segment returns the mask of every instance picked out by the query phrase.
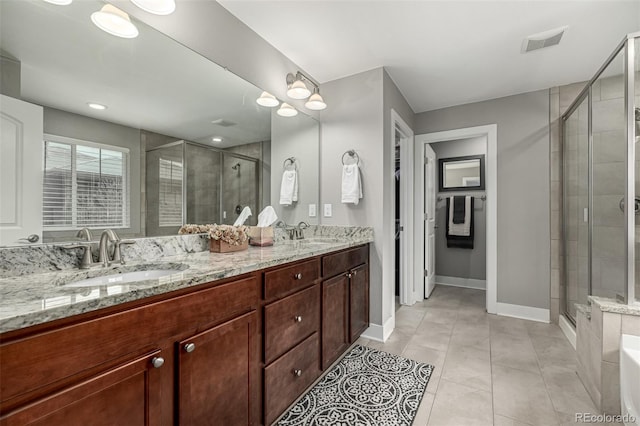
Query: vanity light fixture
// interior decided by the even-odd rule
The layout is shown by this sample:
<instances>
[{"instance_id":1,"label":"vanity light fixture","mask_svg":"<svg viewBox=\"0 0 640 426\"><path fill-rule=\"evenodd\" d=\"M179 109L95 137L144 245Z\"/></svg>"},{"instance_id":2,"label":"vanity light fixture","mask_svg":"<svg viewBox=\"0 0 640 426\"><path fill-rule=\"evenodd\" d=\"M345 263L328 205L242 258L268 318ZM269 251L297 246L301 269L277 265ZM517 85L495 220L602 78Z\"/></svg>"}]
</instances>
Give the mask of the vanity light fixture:
<instances>
[{"instance_id":1,"label":"vanity light fixture","mask_svg":"<svg viewBox=\"0 0 640 426\"><path fill-rule=\"evenodd\" d=\"M288 104L284 102L283 102L279 109L277 110L277 114L283 117L291 117L295 116L299 113L298 112L295 108Z\"/></svg>"},{"instance_id":2,"label":"vanity light fixture","mask_svg":"<svg viewBox=\"0 0 640 426\"><path fill-rule=\"evenodd\" d=\"M324 110L327 106L319 92L319 85L299 71L295 75L291 73L287 74L286 78L287 88L287 95L291 98L300 100L309 98L305 105L306 108L317 111ZM305 81L313 86L313 94L309 89Z\"/></svg>"},{"instance_id":3,"label":"vanity light fixture","mask_svg":"<svg viewBox=\"0 0 640 426\"><path fill-rule=\"evenodd\" d=\"M256 101L259 105L267 107L275 107L279 105L279 101L271 94L265 91L263 91L259 98L258 97Z\"/></svg>"},{"instance_id":4,"label":"vanity light fixture","mask_svg":"<svg viewBox=\"0 0 640 426\"><path fill-rule=\"evenodd\" d=\"M106 110L107 108L107 106L97 103L92 102L88 102L87 105L91 108L97 110Z\"/></svg>"},{"instance_id":5,"label":"vanity light fixture","mask_svg":"<svg viewBox=\"0 0 640 426\"><path fill-rule=\"evenodd\" d=\"M44 1L51 4L64 6L67 5L71 4L73 0L42 0Z\"/></svg>"},{"instance_id":6,"label":"vanity light fixture","mask_svg":"<svg viewBox=\"0 0 640 426\"><path fill-rule=\"evenodd\" d=\"M176 8L175 0L131 0L132 3L141 9L147 12L158 15L168 15L174 12Z\"/></svg>"},{"instance_id":7,"label":"vanity light fixture","mask_svg":"<svg viewBox=\"0 0 640 426\"><path fill-rule=\"evenodd\" d=\"M101 10L92 14L91 17L92 22L99 28L112 35L124 38L134 38L138 36L139 32L136 26L131 21L128 14L117 8L107 3Z\"/></svg>"},{"instance_id":8,"label":"vanity light fixture","mask_svg":"<svg viewBox=\"0 0 640 426\"><path fill-rule=\"evenodd\" d=\"M327 106L322 97L319 93L318 89L316 88L311 96L305 104L305 107L311 110L318 111L326 109Z\"/></svg>"}]
</instances>

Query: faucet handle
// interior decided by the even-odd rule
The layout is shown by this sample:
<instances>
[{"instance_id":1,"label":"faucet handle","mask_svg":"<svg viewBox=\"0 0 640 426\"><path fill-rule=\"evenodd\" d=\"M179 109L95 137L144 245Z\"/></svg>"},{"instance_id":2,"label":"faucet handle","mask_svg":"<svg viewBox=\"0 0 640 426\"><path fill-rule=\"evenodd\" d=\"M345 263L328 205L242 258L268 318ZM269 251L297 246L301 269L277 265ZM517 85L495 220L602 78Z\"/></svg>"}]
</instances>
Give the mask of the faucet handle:
<instances>
[{"instance_id":1,"label":"faucet handle","mask_svg":"<svg viewBox=\"0 0 640 426\"><path fill-rule=\"evenodd\" d=\"M91 232L88 228L84 227L77 232L76 237L79 238L87 240L85 241L90 241L92 240L92 236Z\"/></svg>"},{"instance_id":2,"label":"faucet handle","mask_svg":"<svg viewBox=\"0 0 640 426\"><path fill-rule=\"evenodd\" d=\"M121 253L121 245L125 244L127 245L134 244L137 242L134 240L121 240L118 238L114 243L113 263L114 262L120 262L121 264L125 264L125 261Z\"/></svg>"},{"instance_id":3,"label":"faucet handle","mask_svg":"<svg viewBox=\"0 0 640 426\"><path fill-rule=\"evenodd\" d=\"M93 260L91 252L91 244L87 242L85 243L79 243L67 245L60 245L54 246L66 250L68 250L80 248L84 249L81 261L79 268L82 269L87 269L93 266Z\"/></svg>"}]
</instances>

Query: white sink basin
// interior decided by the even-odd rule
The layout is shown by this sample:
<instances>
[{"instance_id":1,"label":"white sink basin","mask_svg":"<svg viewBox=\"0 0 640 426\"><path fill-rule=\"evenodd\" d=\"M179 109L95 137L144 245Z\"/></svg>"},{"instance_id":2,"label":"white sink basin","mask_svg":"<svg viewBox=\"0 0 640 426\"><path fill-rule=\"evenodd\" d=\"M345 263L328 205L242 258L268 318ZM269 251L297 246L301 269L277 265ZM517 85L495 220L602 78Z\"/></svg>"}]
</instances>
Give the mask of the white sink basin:
<instances>
[{"instance_id":1,"label":"white sink basin","mask_svg":"<svg viewBox=\"0 0 640 426\"><path fill-rule=\"evenodd\" d=\"M99 276L78 281L71 282L63 285L65 287L87 287L121 284L156 279L181 272L180 270L170 269L153 269L151 270L137 271Z\"/></svg>"}]
</instances>

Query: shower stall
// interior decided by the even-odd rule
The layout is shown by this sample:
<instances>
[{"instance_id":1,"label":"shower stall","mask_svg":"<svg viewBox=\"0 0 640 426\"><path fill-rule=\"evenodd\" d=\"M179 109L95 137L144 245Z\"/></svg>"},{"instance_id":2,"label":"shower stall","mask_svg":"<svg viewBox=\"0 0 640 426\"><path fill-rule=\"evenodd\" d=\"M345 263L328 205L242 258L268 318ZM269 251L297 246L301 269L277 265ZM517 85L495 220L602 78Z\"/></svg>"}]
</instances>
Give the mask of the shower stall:
<instances>
[{"instance_id":1,"label":"shower stall","mask_svg":"<svg viewBox=\"0 0 640 426\"><path fill-rule=\"evenodd\" d=\"M243 209L248 206L253 214L244 224L256 225L259 209L263 204L261 153L261 143L251 144L254 149L248 149L249 145L244 145L242 151L255 151L256 158L229 150L219 149L186 141L177 141L146 151L146 236L175 235L184 223L203 224L233 224Z\"/></svg>"},{"instance_id":2,"label":"shower stall","mask_svg":"<svg viewBox=\"0 0 640 426\"><path fill-rule=\"evenodd\" d=\"M566 317L575 323L576 311L575 304L588 304L588 296L606 297L627 304L639 303L640 293L640 251L637 246L640 242L640 153L637 149L640 121L640 32L626 36L562 116L563 200L563 243L564 257L563 290L561 294L561 306Z\"/></svg>"}]
</instances>

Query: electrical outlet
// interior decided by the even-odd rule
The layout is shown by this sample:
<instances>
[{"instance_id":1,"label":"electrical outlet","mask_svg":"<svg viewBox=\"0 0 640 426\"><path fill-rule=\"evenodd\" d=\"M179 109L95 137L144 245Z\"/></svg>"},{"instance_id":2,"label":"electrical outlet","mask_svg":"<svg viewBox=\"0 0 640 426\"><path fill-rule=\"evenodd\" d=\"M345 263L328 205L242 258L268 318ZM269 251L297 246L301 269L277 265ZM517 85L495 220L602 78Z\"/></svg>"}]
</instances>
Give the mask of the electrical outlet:
<instances>
[{"instance_id":1,"label":"electrical outlet","mask_svg":"<svg viewBox=\"0 0 640 426\"><path fill-rule=\"evenodd\" d=\"M332 215L332 204L324 204L324 217L331 217Z\"/></svg>"},{"instance_id":2,"label":"electrical outlet","mask_svg":"<svg viewBox=\"0 0 640 426\"><path fill-rule=\"evenodd\" d=\"M309 204L309 214L308 212L309 217L316 217L317 213L316 208L316 204Z\"/></svg>"},{"instance_id":3,"label":"electrical outlet","mask_svg":"<svg viewBox=\"0 0 640 426\"><path fill-rule=\"evenodd\" d=\"M227 212L225 211L223 211L223 219L226 219L227 215Z\"/></svg>"}]
</instances>

